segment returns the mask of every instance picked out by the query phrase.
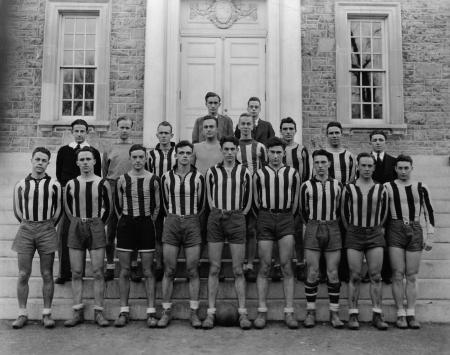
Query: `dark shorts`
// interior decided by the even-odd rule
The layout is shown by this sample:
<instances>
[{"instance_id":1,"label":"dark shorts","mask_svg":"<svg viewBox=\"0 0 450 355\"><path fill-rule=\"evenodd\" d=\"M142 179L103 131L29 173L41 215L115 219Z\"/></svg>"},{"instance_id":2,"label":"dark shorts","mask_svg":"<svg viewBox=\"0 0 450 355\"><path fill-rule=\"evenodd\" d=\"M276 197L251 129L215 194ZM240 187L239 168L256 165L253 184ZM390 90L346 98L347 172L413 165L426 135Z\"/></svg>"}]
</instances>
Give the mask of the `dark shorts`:
<instances>
[{"instance_id":1,"label":"dark shorts","mask_svg":"<svg viewBox=\"0 0 450 355\"><path fill-rule=\"evenodd\" d=\"M57 235L53 220L41 221L43 222L37 222L22 220L13 243L12 248L15 251L20 254L29 254L34 255L35 251L37 250L39 254L52 254L58 249L57 242Z\"/></svg>"},{"instance_id":2,"label":"dark shorts","mask_svg":"<svg viewBox=\"0 0 450 355\"><path fill-rule=\"evenodd\" d=\"M170 214L166 217L164 224L164 230L161 242L176 246L182 246L186 248L192 247L201 244L201 233L200 220L198 215L181 216Z\"/></svg>"},{"instance_id":3,"label":"dark shorts","mask_svg":"<svg viewBox=\"0 0 450 355\"><path fill-rule=\"evenodd\" d=\"M74 249L90 250L93 249L106 248L106 239L105 226L103 222L100 218L96 218L88 219L84 221L80 218L74 217L71 221L69 229L68 240L68 247Z\"/></svg>"},{"instance_id":4,"label":"dark shorts","mask_svg":"<svg viewBox=\"0 0 450 355\"><path fill-rule=\"evenodd\" d=\"M154 224L155 226L155 233L156 241L160 243L161 243L164 229L165 219L165 213L161 212L160 212Z\"/></svg>"},{"instance_id":5,"label":"dark shorts","mask_svg":"<svg viewBox=\"0 0 450 355\"><path fill-rule=\"evenodd\" d=\"M386 243L385 242L382 226L370 227L360 227L352 225L349 225L346 232L345 247L347 249L352 249L360 251L363 251L379 247L385 247Z\"/></svg>"},{"instance_id":6,"label":"dark shorts","mask_svg":"<svg viewBox=\"0 0 450 355\"><path fill-rule=\"evenodd\" d=\"M396 247L404 249L408 251L421 251L423 247L423 231L421 226L419 222L410 222L407 224L400 220L391 220L388 225L386 233L388 246L392 247Z\"/></svg>"},{"instance_id":7,"label":"dark shorts","mask_svg":"<svg viewBox=\"0 0 450 355\"><path fill-rule=\"evenodd\" d=\"M330 251L334 251L342 249L342 240L340 228L339 224L337 220L331 221L320 221L310 220L306 225L305 233L304 238L304 249L308 249L313 250L329 252Z\"/></svg>"},{"instance_id":8,"label":"dark shorts","mask_svg":"<svg viewBox=\"0 0 450 355\"><path fill-rule=\"evenodd\" d=\"M240 211L223 211L213 208L209 214L207 226L207 241L215 243L227 241L232 244L244 244L246 241L246 223L244 214Z\"/></svg>"},{"instance_id":9,"label":"dark shorts","mask_svg":"<svg viewBox=\"0 0 450 355\"><path fill-rule=\"evenodd\" d=\"M268 211L264 210L260 210L258 215L257 224L257 240L266 240L277 241L288 235L294 235L295 231L294 226L294 217L291 211L284 212L280 213L275 213Z\"/></svg>"},{"instance_id":10,"label":"dark shorts","mask_svg":"<svg viewBox=\"0 0 450 355\"><path fill-rule=\"evenodd\" d=\"M155 232L155 226L150 216L145 216L133 217L125 215L122 215L118 221L117 230L117 243L116 250L128 252L136 251L143 252L151 252L155 250L155 243L156 239Z\"/></svg>"},{"instance_id":11,"label":"dark shorts","mask_svg":"<svg viewBox=\"0 0 450 355\"><path fill-rule=\"evenodd\" d=\"M245 216L246 222L246 235L247 239L248 239L254 236L256 232L256 227L257 219L255 215L251 212L250 212Z\"/></svg>"}]
</instances>

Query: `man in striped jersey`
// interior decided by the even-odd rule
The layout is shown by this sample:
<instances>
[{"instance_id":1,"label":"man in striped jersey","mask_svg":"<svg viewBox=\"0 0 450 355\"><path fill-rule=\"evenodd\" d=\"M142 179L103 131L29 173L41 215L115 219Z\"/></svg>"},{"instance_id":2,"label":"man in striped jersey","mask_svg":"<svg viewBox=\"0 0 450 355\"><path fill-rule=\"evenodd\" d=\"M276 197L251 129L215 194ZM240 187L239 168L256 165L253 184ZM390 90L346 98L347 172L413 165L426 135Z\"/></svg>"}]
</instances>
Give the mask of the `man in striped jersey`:
<instances>
[{"instance_id":1,"label":"man in striped jersey","mask_svg":"<svg viewBox=\"0 0 450 355\"><path fill-rule=\"evenodd\" d=\"M238 299L239 324L242 329L250 329L251 325L245 306L245 295L246 283L242 267L245 256L245 245L246 237L245 216L250 210L252 202L252 179L250 171L236 161L239 142L234 136L222 137L220 143L224 161L208 169L206 176L207 197L211 208L211 212L208 218L207 230L208 252L210 263L208 282L208 301L209 305L206 317L202 324L203 329L210 329L214 327L215 321L215 306L217 294L222 251L226 239L229 243L235 280L235 287Z\"/></svg>"},{"instance_id":2,"label":"man in striped jersey","mask_svg":"<svg viewBox=\"0 0 450 355\"><path fill-rule=\"evenodd\" d=\"M337 180L329 176L330 157L327 151L321 149L313 152L314 175L311 179L303 183L300 190L300 206L302 218L306 226L304 238L304 244L307 269L307 278L305 282L305 292L307 303L307 311L304 326L308 328L314 327L316 323L316 300L319 283L319 268L321 256L324 252L326 262L328 294L329 298L330 322L334 328L342 328L343 324L339 317L339 310L340 282L338 272L342 246L340 225L338 221L340 200L343 185Z\"/></svg>"},{"instance_id":3,"label":"man in striped jersey","mask_svg":"<svg viewBox=\"0 0 450 355\"><path fill-rule=\"evenodd\" d=\"M284 160L284 163L289 166L294 167L299 173L302 183L311 177L310 164L310 157L308 151L304 146L299 144L294 141L294 138L297 132L296 123L291 117L286 117L281 120L280 127L280 133L282 138L286 145ZM306 266L304 260L303 233L303 227L300 215L296 213L295 218L295 230L296 272L297 279L300 281L305 281L306 277Z\"/></svg>"},{"instance_id":4,"label":"man in striped jersey","mask_svg":"<svg viewBox=\"0 0 450 355\"><path fill-rule=\"evenodd\" d=\"M252 175L255 172L265 164L267 160L267 155L265 146L252 138L252 132L254 124L252 116L248 113L241 113L238 124L241 134L239 141L239 149L237 155L237 160L243 164L249 170ZM256 224L256 219L254 213L251 212L246 215L246 223L247 227L246 234L247 242L246 246L247 252L247 264L244 265L244 271L247 282L255 282L257 274L255 272L253 263L256 255L256 236L255 232Z\"/></svg>"},{"instance_id":5,"label":"man in striped jersey","mask_svg":"<svg viewBox=\"0 0 450 355\"><path fill-rule=\"evenodd\" d=\"M171 170L176 165L175 148L175 143L170 140L174 137L172 125L168 121L163 121L158 126L156 135L159 141L155 148L149 152L148 166L148 170L160 178L167 172ZM162 207L155 223L156 233L155 269L155 277L157 281L161 281L164 273L163 264L162 239L165 211Z\"/></svg>"},{"instance_id":6,"label":"man in striped jersey","mask_svg":"<svg viewBox=\"0 0 450 355\"><path fill-rule=\"evenodd\" d=\"M147 326L151 328L156 327L155 292L155 281L152 270L153 256L155 249L155 228L154 223L158 215L160 206L160 186L159 179L156 175L145 170L145 164L147 159L146 150L142 145L135 144L128 150L132 168L128 173L121 175L117 181L117 191L115 204L117 213L120 217L117 226L117 253L120 265L119 287L121 308L119 316L115 322L115 327L123 327L129 322L129 303L131 254L136 251L140 253L142 264L143 273L145 280L144 285L147 297Z\"/></svg>"},{"instance_id":7,"label":"man in striped jersey","mask_svg":"<svg viewBox=\"0 0 450 355\"><path fill-rule=\"evenodd\" d=\"M411 156L399 155L396 160L396 171L398 179L384 184L388 192L389 204L389 213L391 218L387 226L387 241L389 248L393 279L392 284L392 290L397 309L397 316L396 327L403 329L408 327L415 329L420 328L420 324L415 318L415 306L417 293L416 288L416 280L419 269L422 250L429 251L432 247L435 225L433 208L431 203L429 190L425 184L411 180L411 175L413 168ZM423 211L427 236L424 240L420 219ZM404 290L403 281L406 277L406 293L407 307L406 312L403 305Z\"/></svg>"},{"instance_id":8,"label":"man in striped jersey","mask_svg":"<svg viewBox=\"0 0 450 355\"><path fill-rule=\"evenodd\" d=\"M73 318L63 323L67 327L72 327L84 322L84 316L82 299L83 285L83 272L87 248L89 250L94 281L94 297L95 301L94 310L95 314L94 319L97 324L102 327L110 325L103 315L105 281L104 280L103 265L105 254L106 241L105 226L112 211L112 198L109 183L104 179L94 174L94 168L96 161L92 147L83 147L76 152L76 163L80 169L81 175L71 180L67 183L64 195L64 204L66 213L70 221L68 244L72 274L73 310Z\"/></svg>"},{"instance_id":9,"label":"man in striped jersey","mask_svg":"<svg viewBox=\"0 0 450 355\"><path fill-rule=\"evenodd\" d=\"M54 259L57 248L57 239L55 227L60 217L62 209L62 202L61 187L59 183L46 174L46 169L50 161L50 152L45 147L38 147L33 150L31 161L32 169L30 174L15 185L13 202L15 218L21 223L13 243L12 249L17 252L19 275L17 286L17 295L19 306L18 318L12 324L13 328L18 329L26 325L28 318L26 306L28 297L28 281L31 274L33 257L37 249L40 257L40 268L43 281L42 289L44 305L42 322L45 328L53 328L55 323L51 317L51 308L54 291L53 272Z\"/></svg>"},{"instance_id":10,"label":"man in striped jersey","mask_svg":"<svg viewBox=\"0 0 450 355\"><path fill-rule=\"evenodd\" d=\"M180 247L184 248L187 276L189 280L190 308L190 323L195 328L200 328L202 324L198 317L200 281L198 271L198 265L200 257L201 233L199 215L203 209L205 201L205 181L203 175L196 170L190 163L191 156L193 151L193 145L187 141L180 141L175 147L177 162L175 167L163 175L161 183L164 205L167 213L163 237L163 250L165 271L162 283L162 300L163 311L157 327L164 328L171 322L171 301L173 286L173 281L175 276L178 256Z\"/></svg>"},{"instance_id":11,"label":"man in striped jersey","mask_svg":"<svg viewBox=\"0 0 450 355\"><path fill-rule=\"evenodd\" d=\"M258 252L260 263L257 281L258 297L259 304L257 317L254 322L255 328L260 329L265 328L268 310L266 302L268 286L268 280L272 256L273 243L278 243L280 258L280 262L283 275L283 286L286 305L284 311L286 325L291 329L298 329L298 323L295 317L293 304L294 292L294 280L292 266L292 253L294 249L294 216L298 211L298 196L300 184L300 178L297 170L282 163L285 152L284 142L280 138L274 137L267 141L268 157L268 165L261 168L254 174L253 189L255 206L258 214L257 225Z\"/></svg>"},{"instance_id":12,"label":"man in striped jersey","mask_svg":"<svg viewBox=\"0 0 450 355\"><path fill-rule=\"evenodd\" d=\"M381 272L383 261L383 249L385 245L383 227L387 214L387 194L383 185L374 181L372 177L375 167L375 159L370 153L360 153L357 158L357 165L359 176L356 181L345 186L342 196L341 213L342 220L346 230L345 246L350 270L350 278L348 286L349 318L348 327L355 330L359 329L358 314L358 302L363 260L364 256L367 261L370 280L370 293L372 301L373 313L372 322L373 326L380 330L385 330L389 327L383 319L381 306L382 300Z\"/></svg>"}]
</instances>

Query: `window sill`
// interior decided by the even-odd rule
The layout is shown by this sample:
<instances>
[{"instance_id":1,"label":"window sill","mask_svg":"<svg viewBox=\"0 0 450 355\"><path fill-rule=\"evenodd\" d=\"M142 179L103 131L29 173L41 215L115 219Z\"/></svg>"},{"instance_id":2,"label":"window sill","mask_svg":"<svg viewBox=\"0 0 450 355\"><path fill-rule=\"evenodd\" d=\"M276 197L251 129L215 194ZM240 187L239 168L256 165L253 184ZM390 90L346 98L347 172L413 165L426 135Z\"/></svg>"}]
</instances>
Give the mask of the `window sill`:
<instances>
[{"instance_id":1,"label":"window sill","mask_svg":"<svg viewBox=\"0 0 450 355\"><path fill-rule=\"evenodd\" d=\"M70 127L74 119L71 118L70 120L61 120L55 121L39 120L38 123L39 129L42 131L52 131L56 127ZM98 120L92 119L88 119L80 117L80 118L85 120L89 125L89 126L93 127L95 131L107 131L110 126L110 121Z\"/></svg>"},{"instance_id":2,"label":"window sill","mask_svg":"<svg viewBox=\"0 0 450 355\"><path fill-rule=\"evenodd\" d=\"M388 134L406 134L407 128L407 124L395 124L381 123L379 124L342 124L343 130L351 135L354 133L362 133L369 132L374 130L378 130L389 131Z\"/></svg>"}]
</instances>

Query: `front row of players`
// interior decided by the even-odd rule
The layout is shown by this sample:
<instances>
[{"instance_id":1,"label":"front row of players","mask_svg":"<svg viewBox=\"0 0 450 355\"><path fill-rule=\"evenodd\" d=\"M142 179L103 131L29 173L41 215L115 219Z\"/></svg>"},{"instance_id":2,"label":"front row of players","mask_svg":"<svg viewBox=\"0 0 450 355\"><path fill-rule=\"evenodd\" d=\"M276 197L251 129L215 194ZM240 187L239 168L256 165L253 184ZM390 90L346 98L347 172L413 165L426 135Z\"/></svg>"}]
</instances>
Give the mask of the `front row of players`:
<instances>
[{"instance_id":1,"label":"front row of players","mask_svg":"<svg viewBox=\"0 0 450 355\"><path fill-rule=\"evenodd\" d=\"M119 280L120 296L120 313L114 324L119 327L129 322L129 303L131 253L137 250L141 256L147 302L147 326L165 328L171 321L171 299L179 247L184 249L189 286L190 304L190 322L193 327L209 329L215 326L215 307L224 241L229 243L239 307L239 324L242 329L251 329L246 307L246 283L243 271L246 236L246 214L253 214L256 218L258 249L260 264L257 280L258 311L253 327L265 328L268 308L266 302L269 272L274 244L278 245L283 275L285 324L291 329L299 328L294 312L294 281L291 261L294 249L294 217L300 213L306 226L304 243L307 271L305 286L307 312L304 327L315 326L320 254L325 254L331 325L341 329L344 324L339 318L340 281L337 273L342 250L346 251L351 272L348 290L349 304L349 329L358 329L358 301L363 257L367 260L370 278L370 292L373 309L373 325L380 330L388 329L381 312L381 269L385 244L384 233L385 227L393 273L393 294L397 309L397 327L419 328L419 323L415 319L416 282L422 249L431 250L430 237L424 240L419 219L422 211L426 218L428 237L433 234L434 219L428 191L424 184L411 181L412 159L401 154L396 161L398 179L383 185L374 182L375 159L369 153L362 153L357 157L359 176L356 182L344 185L329 176L330 158L328 151L320 150L313 152L314 176L300 186L300 178L296 169L284 165L285 143L278 138L271 138L267 144L268 164L257 170L252 177L248 169L236 160L239 142L235 137L224 137L219 141L224 161L207 170L206 178L191 165L192 143L183 140L175 146L177 165L160 179L145 169L146 151L142 145L132 145L129 154L132 169L117 180L115 199L116 213L120 216L117 226L117 253L121 268ZM94 321L101 326L110 325L103 315L104 299L104 284L103 265L106 243L105 226L112 213L113 202L109 182L94 174L95 158L90 146L77 150L76 159L81 175L67 183L63 197L65 210L70 220L68 243L72 270L73 316L64 326L74 326L83 322L82 279L86 249L90 252L94 283ZM44 148L36 148L31 156L32 172L15 186L14 209L17 218L21 223L12 248L18 253L19 273L18 290L19 316L12 326L19 329L27 323L26 303L33 256L37 249L40 256L44 300L43 325L49 328L55 326L50 314L53 295L53 264L56 241L54 227L62 211L60 184L44 173L50 161L50 152ZM208 253L210 262L208 281L208 306L206 318L201 322L198 316L199 300L199 281L198 268L201 240L200 216L208 200L210 210L207 226ZM162 285L163 311L160 319L156 319L155 300L155 283L152 267L155 248L155 223L161 207L166 211L163 238L164 275ZM403 280L406 276L407 310L403 305Z\"/></svg>"}]
</instances>

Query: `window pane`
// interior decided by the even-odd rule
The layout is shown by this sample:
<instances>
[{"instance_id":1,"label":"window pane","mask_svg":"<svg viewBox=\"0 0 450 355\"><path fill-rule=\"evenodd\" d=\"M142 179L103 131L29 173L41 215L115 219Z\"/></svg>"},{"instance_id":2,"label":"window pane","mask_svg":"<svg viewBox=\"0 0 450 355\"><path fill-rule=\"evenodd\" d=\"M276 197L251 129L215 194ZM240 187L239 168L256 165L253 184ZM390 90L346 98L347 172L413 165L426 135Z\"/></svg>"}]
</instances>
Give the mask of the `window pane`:
<instances>
[{"instance_id":1,"label":"window pane","mask_svg":"<svg viewBox=\"0 0 450 355\"><path fill-rule=\"evenodd\" d=\"M86 49L95 49L95 35L87 35L86 38Z\"/></svg>"},{"instance_id":2,"label":"window pane","mask_svg":"<svg viewBox=\"0 0 450 355\"><path fill-rule=\"evenodd\" d=\"M95 69L86 69L85 72L86 73L85 80L86 83L94 83L95 79Z\"/></svg>"},{"instance_id":3,"label":"window pane","mask_svg":"<svg viewBox=\"0 0 450 355\"><path fill-rule=\"evenodd\" d=\"M73 63L73 51L64 51L63 58L63 65L72 65Z\"/></svg>"},{"instance_id":4,"label":"window pane","mask_svg":"<svg viewBox=\"0 0 450 355\"><path fill-rule=\"evenodd\" d=\"M96 19L94 18L90 18L86 19L86 33L89 34L95 34L96 32Z\"/></svg>"},{"instance_id":5,"label":"window pane","mask_svg":"<svg viewBox=\"0 0 450 355\"><path fill-rule=\"evenodd\" d=\"M360 22L358 21L351 21L350 32L351 30L351 36L359 37L360 35Z\"/></svg>"},{"instance_id":6,"label":"window pane","mask_svg":"<svg viewBox=\"0 0 450 355\"><path fill-rule=\"evenodd\" d=\"M73 35L65 35L64 38L64 46L63 44L64 49L73 49Z\"/></svg>"},{"instance_id":7,"label":"window pane","mask_svg":"<svg viewBox=\"0 0 450 355\"><path fill-rule=\"evenodd\" d=\"M371 23L369 22L362 22L361 25L361 36L363 37L367 37L371 36Z\"/></svg>"},{"instance_id":8,"label":"window pane","mask_svg":"<svg viewBox=\"0 0 450 355\"><path fill-rule=\"evenodd\" d=\"M74 85L74 99L83 99L83 85Z\"/></svg>"},{"instance_id":9,"label":"window pane","mask_svg":"<svg viewBox=\"0 0 450 355\"><path fill-rule=\"evenodd\" d=\"M382 44L381 39L377 38L376 38L372 40L373 50L374 53L381 53L382 49Z\"/></svg>"},{"instance_id":10,"label":"window pane","mask_svg":"<svg viewBox=\"0 0 450 355\"><path fill-rule=\"evenodd\" d=\"M85 99L94 99L94 85L85 85Z\"/></svg>"},{"instance_id":11,"label":"window pane","mask_svg":"<svg viewBox=\"0 0 450 355\"><path fill-rule=\"evenodd\" d=\"M71 116L72 112L72 102L70 101L63 101L62 110L62 115L65 116Z\"/></svg>"},{"instance_id":12,"label":"window pane","mask_svg":"<svg viewBox=\"0 0 450 355\"><path fill-rule=\"evenodd\" d=\"M377 54L378 55L373 55L373 68L378 69L382 69L382 56Z\"/></svg>"},{"instance_id":13,"label":"window pane","mask_svg":"<svg viewBox=\"0 0 450 355\"><path fill-rule=\"evenodd\" d=\"M74 107L73 114L75 116L81 116L82 114L82 107L83 101L74 101L74 104L73 109Z\"/></svg>"},{"instance_id":14,"label":"window pane","mask_svg":"<svg viewBox=\"0 0 450 355\"><path fill-rule=\"evenodd\" d=\"M94 112L94 102L92 101L86 101L84 107L84 115L87 116L93 116Z\"/></svg>"},{"instance_id":15,"label":"window pane","mask_svg":"<svg viewBox=\"0 0 450 355\"><path fill-rule=\"evenodd\" d=\"M369 54L363 54L362 57L362 68L367 69L371 69L371 55Z\"/></svg>"},{"instance_id":16,"label":"window pane","mask_svg":"<svg viewBox=\"0 0 450 355\"><path fill-rule=\"evenodd\" d=\"M352 90L352 97L351 102L354 103L359 103L361 100L360 89L356 87L357 88L353 87Z\"/></svg>"},{"instance_id":17,"label":"window pane","mask_svg":"<svg viewBox=\"0 0 450 355\"><path fill-rule=\"evenodd\" d=\"M64 83L72 83L73 81L73 70L71 69L64 69L63 80Z\"/></svg>"},{"instance_id":18,"label":"window pane","mask_svg":"<svg viewBox=\"0 0 450 355\"><path fill-rule=\"evenodd\" d=\"M75 49L84 49L84 35L75 35Z\"/></svg>"},{"instance_id":19,"label":"window pane","mask_svg":"<svg viewBox=\"0 0 450 355\"><path fill-rule=\"evenodd\" d=\"M79 83L84 81L84 69L74 69L74 78L75 78L74 82Z\"/></svg>"},{"instance_id":20,"label":"window pane","mask_svg":"<svg viewBox=\"0 0 450 355\"><path fill-rule=\"evenodd\" d=\"M355 119L359 119L361 118L360 109L360 105L358 104L352 104L352 118Z\"/></svg>"},{"instance_id":21,"label":"window pane","mask_svg":"<svg viewBox=\"0 0 450 355\"><path fill-rule=\"evenodd\" d=\"M358 72L351 72L351 85L354 86L359 86L360 84L360 73Z\"/></svg>"},{"instance_id":22,"label":"window pane","mask_svg":"<svg viewBox=\"0 0 450 355\"><path fill-rule=\"evenodd\" d=\"M75 32L78 34L84 34L85 32L85 24L86 20L83 18L77 18L76 21Z\"/></svg>"},{"instance_id":23,"label":"window pane","mask_svg":"<svg viewBox=\"0 0 450 355\"><path fill-rule=\"evenodd\" d=\"M95 65L95 51L85 51L85 65Z\"/></svg>"},{"instance_id":24,"label":"window pane","mask_svg":"<svg viewBox=\"0 0 450 355\"><path fill-rule=\"evenodd\" d=\"M370 72L362 72L361 75L361 82L362 86L370 86L370 82L371 74Z\"/></svg>"},{"instance_id":25,"label":"window pane","mask_svg":"<svg viewBox=\"0 0 450 355\"><path fill-rule=\"evenodd\" d=\"M66 84L64 85L63 86L63 99L72 99L72 84Z\"/></svg>"},{"instance_id":26,"label":"window pane","mask_svg":"<svg viewBox=\"0 0 450 355\"><path fill-rule=\"evenodd\" d=\"M74 32L75 19L71 18L65 18L64 25L64 33L69 34Z\"/></svg>"},{"instance_id":27,"label":"window pane","mask_svg":"<svg viewBox=\"0 0 450 355\"><path fill-rule=\"evenodd\" d=\"M362 101L365 102L372 102L372 93L370 88L362 88Z\"/></svg>"},{"instance_id":28,"label":"window pane","mask_svg":"<svg viewBox=\"0 0 450 355\"><path fill-rule=\"evenodd\" d=\"M381 22L373 22L372 27L373 38L374 37L381 37Z\"/></svg>"},{"instance_id":29,"label":"window pane","mask_svg":"<svg viewBox=\"0 0 450 355\"><path fill-rule=\"evenodd\" d=\"M351 56L352 64L352 68L356 68L360 69L361 67L361 56L362 55L353 53Z\"/></svg>"},{"instance_id":30,"label":"window pane","mask_svg":"<svg viewBox=\"0 0 450 355\"><path fill-rule=\"evenodd\" d=\"M374 102L382 103L382 88L380 87L374 87L373 90Z\"/></svg>"},{"instance_id":31,"label":"window pane","mask_svg":"<svg viewBox=\"0 0 450 355\"><path fill-rule=\"evenodd\" d=\"M75 52L75 56L74 63L76 65L83 65L84 59L84 51L73 51Z\"/></svg>"},{"instance_id":32,"label":"window pane","mask_svg":"<svg viewBox=\"0 0 450 355\"><path fill-rule=\"evenodd\" d=\"M361 45L360 41L360 38L351 38L351 46L352 52L360 52Z\"/></svg>"},{"instance_id":33,"label":"window pane","mask_svg":"<svg viewBox=\"0 0 450 355\"><path fill-rule=\"evenodd\" d=\"M370 53L371 51L371 39L369 38L362 38L362 52L365 53Z\"/></svg>"},{"instance_id":34,"label":"window pane","mask_svg":"<svg viewBox=\"0 0 450 355\"><path fill-rule=\"evenodd\" d=\"M380 104L375 104L373 105L374 111L374 119L382 119L382 105Z\"/></svg>"},{"instance_id":35,"label":"window pane","mask_svg":"<svg viewBox=\"0 0 450 355\"><path fill-rule=\"evenodd\" d=\"M383 79L384 73L372 73L373 84L371 85L376 86L383 86Z\"/></svg>"},{"instance_id":36,"label":"window pane","mask_svg":"<svg viewBox=\"0 0 450 355\"><path fill-rule=\"evenodd\" d=\"M362 105L363 115L362 119L371 119L372 117L372 113L371 111L372 105L368 104L364 104Z\"/></svg>"}]
</instances>

